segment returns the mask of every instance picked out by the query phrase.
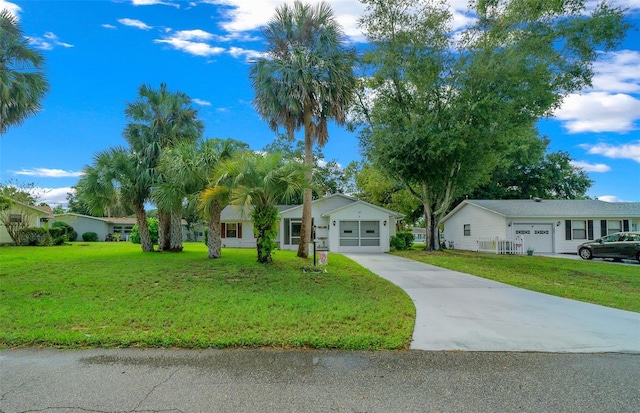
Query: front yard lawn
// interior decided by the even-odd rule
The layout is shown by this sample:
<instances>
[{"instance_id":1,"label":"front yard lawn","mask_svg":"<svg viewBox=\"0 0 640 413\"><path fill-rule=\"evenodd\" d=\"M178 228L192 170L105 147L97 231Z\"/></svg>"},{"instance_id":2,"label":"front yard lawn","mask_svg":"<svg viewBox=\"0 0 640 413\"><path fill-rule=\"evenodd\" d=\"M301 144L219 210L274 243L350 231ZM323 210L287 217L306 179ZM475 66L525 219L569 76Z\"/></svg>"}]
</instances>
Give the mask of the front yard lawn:
<instances>
[{"instance_id":1,"label":"front yard lawn","mask_svg":"<svg viewBox=\"0 0 640 413\"><path fill-rule=\"evenodd\" d=\"M224 249L222 259L207 260L205 244L187 243L182 253L142 253L138 244L115 243L79 243L58 247L0 247L0 346L38 345L68 347L100 346L105 347L182 347L186 348L271 347L362 349L407 349L411 341L415 315L415 309L409 297L399 288L340 255L330 255L326 273L306 273L301 270L310 262L296 258L294 252L276 251L273 264L257 264L255 249Z\"/></svg>"},{"instance_id":2,"label":"front yard lawn","mask_svg":"<svg viewBox=\"0 0 640 413\"><path fill-rule=\"evenodd\" d=\"M640 312L640 265L623 266L605 262L587 261L538 256L523 256L501 255L455 250L448 250L433 252L427 252L417 249L393 253L397 255L445 268L490 279L530 290L630 311Z\"/></svg>"}]
</instances>

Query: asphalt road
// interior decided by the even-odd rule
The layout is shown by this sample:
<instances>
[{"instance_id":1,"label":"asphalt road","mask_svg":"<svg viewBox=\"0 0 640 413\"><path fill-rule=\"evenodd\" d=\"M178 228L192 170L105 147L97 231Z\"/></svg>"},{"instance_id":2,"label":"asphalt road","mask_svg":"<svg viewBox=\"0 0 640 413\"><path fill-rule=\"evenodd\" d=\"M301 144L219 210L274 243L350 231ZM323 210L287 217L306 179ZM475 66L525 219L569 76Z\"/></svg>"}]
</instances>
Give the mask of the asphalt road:
<instances>
[{"instance_id":1,"label":"asphalt road","mask_svg":"<svg viewBox=\"0 0 640 413\"><path fill-rule=\"evenodd\" d=\"M0 351L0 411L5 413L24 412L78 413L85 412L426 412L640 412L640 355L622 354L485 353L471 352L360 352L285 350L164 350L106 349L88 350L19 349Z\"/></svg>"}]
</instances>

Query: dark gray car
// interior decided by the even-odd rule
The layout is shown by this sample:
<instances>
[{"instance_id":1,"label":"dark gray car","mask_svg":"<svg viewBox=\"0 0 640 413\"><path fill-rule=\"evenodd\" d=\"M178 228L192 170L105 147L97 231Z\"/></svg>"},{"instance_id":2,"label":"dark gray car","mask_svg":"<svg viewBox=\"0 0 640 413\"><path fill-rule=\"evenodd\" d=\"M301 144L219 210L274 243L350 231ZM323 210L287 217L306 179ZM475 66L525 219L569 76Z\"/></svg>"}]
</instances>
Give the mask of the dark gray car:
<instances>
[{"instance_id":1,"label":"dark gray car","mask_svg":"<svg viewBox=\"0 0 640 413\"><path fill-rule=\"evenodd\" d=\"M582 259L603 258L611 258L618 261L624 259L637 259L640 263L640 232L621 232L608 235L604 237L578 245L578 253Z\"/></svg>"}]
</instances>

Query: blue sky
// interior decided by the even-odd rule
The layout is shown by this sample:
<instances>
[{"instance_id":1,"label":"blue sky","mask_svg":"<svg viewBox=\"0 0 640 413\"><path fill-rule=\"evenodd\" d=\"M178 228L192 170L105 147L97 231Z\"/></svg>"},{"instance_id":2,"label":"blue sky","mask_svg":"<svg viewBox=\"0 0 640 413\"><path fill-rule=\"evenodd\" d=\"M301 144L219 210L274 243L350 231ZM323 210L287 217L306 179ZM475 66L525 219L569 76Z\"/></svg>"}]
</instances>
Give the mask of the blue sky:
<instances>
[{"instance_id":1,"label":"blue sky","mask_svg":"<svg viewBox=\"0 0 640 413\"><path fill-rule=\"evenodd\" d=\"M43 103L43 110L19 126L10 128L0 141L0 180L4 183L10 180L37 185L41 199L53 206L66 203L66 194L77 181L83 166L91 163L94 153L112 146L126 145L121 133L126 123L124 106L136 98L138 87L144 83L157 88L161 82L167 83L169 89L182 91L192 98L206 127L205 137L232 138L246 142L254 149L261 149L273 140L274 135L251 107L253 93L248 76L251 58L265 51L260 31L282 0L250 0L161 1L157 0L35 1L0 0L0 9L7 8L17 16L33 47L41 49L47 60L46 70L51 88ZM567 150L578 166L584 168L595 182L588 195L611 201L640 201L640 0L615 0L628 9L628 16L633 26L619 52L603 55L597 65L593 88L568 97L555 117L540 123L540 131L551 139L551 151ZM343 166L360 158L357 135L333 126L324 152L327 160L335 159ZM364 39L355 22L365 8L356 0L329 1L353 46L363 46ZM470 21L464 1L450 0L457 25Z\"/></svg>"}]
</instances>

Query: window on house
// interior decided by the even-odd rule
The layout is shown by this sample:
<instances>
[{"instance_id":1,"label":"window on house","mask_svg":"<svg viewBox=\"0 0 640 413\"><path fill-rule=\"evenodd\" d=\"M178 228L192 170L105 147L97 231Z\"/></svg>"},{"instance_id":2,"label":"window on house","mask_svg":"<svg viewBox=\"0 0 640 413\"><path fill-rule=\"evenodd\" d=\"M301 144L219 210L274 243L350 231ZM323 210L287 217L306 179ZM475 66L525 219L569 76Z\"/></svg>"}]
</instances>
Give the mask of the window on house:
<instances>
[{"instance_id":1,"label":"window on house","mask_svg":"<svg viewBox=\"0 0 640 413\"><path fill-rule=\"evenodd\" d=\"M580 220L574 220L571 222L572 234L572 239L576 240L587 239L587 232L586 221Z\"/></svg>"},{"instance_id":2,"label":"window on house","mask_svg":"<svg viewBox=\"0 0 640 413\"><path fill-rule=\"evenodd\" d=\"M237 238L237 223L227 223L226 226L226 232L225 234L226 238Z\"/></svg>"},{"instance_id":3,"label":"window on house","mask_svg":"<svg viewBox=\"0 0 640 413\"><path fill-rule=\"evenodd\" d=\"M22 214L10 214L10 222L13 223L22 223L23 221L23 219Z\"/></svg>"},{"instance_id":4,"label":"window on house","mask_svg":"<svg viewBox=\"0 0 640 413\"><path fill-rule=\"evenodd\" d=\"M607 223L607 234L614 234L612 233L622 232L622 221L616 220L608 220Z\"/></svg>"},{"instance_id":5,"label":"window on house","mask_svg":"<svg viewBox=\"0 0 640 413\"><path fill-rule=\"evenodd\" d=\"M463 228L464 234L464 236L471 236L471 233L470 224L464 224Z\"/></svg>"}]
</instances>

